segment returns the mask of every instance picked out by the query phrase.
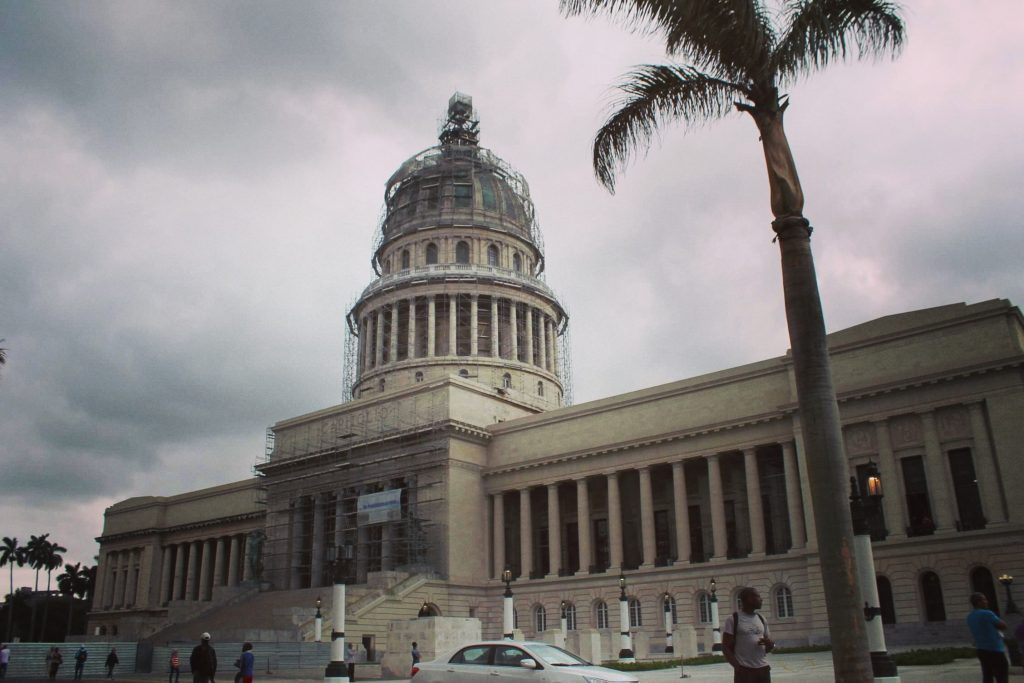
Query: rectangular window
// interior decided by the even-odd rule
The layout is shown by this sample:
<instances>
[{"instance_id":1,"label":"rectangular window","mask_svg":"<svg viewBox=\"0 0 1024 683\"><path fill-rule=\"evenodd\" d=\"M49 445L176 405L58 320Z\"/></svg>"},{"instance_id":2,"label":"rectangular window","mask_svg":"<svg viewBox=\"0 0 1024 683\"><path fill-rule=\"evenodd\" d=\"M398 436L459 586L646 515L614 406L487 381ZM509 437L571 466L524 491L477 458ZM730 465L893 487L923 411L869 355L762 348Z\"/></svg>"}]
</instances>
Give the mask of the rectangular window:
<instances>
[{"instance_id":1,"label":"rectangular window","mask_svg":"<svg viewBox=\"0 0 1024 683\"><path fill-rule=\"evenodd\" d=\"M473 186L469 184L456 184L454 188L454 192L455 208L472 208L473 190Z\"/></svg>"},{"instance_id":2,"label":"rectangular window","mask_svg":"<svg viewBox=\"0 0 1024 683\"><path fill-rule=\"evenodd\" d=\"M497 199L494 187L494 178L487 176L480 176L479 181L483 208L492 211L497 209Z\"/></svg>"},{"instance_id":3,"label":"rectangular window","mask_svg":"<svg viewBox=\"0 0 1024 683\"><path fill-rule=\"evenodd\" d=\"M910 526L907 531L908 536L931 535L935 528L928 493L924 464L922 455L902 458L901 463L903 473L905 498Z\"/></svg>"},{"instance_id":4,"label":"rectangular window","mask_svg":"<svg viewBox=\"0 0 1024 683\"><path fill-rule=\"evenodd\" d=\"M595 569L598 571L603 571L609 567L610 561L610 555L608 523L606 519L595 519L593 522L593 537L595 557Z\"/></svg>"},{"instance_id":5,"label":"rectangular window","mask_svg":"<svg viewBox=\"0 0 1024 683\"><path fill-rule=\"evenodd\" d=\"M654 513L655 533L655 549L656 555L655 562L657 566L667 566L671 560L671 538L668 511L664 510L659 510Z\"/></svg>"},{"instance_id":6,"label":"rectangular window","mask_svg":"<svg viewBox=\"0 0 1024 683\"><path fill-rule=\"evenodd\" d=\"M971 448L961 448L949 451L948 456L959 516L958 527L960 531L976 530L985 528L986 521L983 514L972 455Z\"/></svg>"},{"instance_id":7,"label":"rectangular window","mask_svg":"<svg viewBox=\"0 0 1024 683\"><path fill-rule=\"evenodd\" d=\"M689 516L691 551L690 562L704 562L708 559L705 554L704 545L704 533L701 515L701 509L700 505L691 505L689 508Z\"/></svg>"},{"instance_id":8,"label":"rectangular window","mask_svg":"<svg viewBox=\"0 0 1024 683\"><path fill-rule=\"evenodd\" d=\"M580 562L578 536L578 522L568 522L566 525L566 547L568 558L568 570L575 573L580 570Z\"/></svg>"},{"instance_id":9,"label":"rectangular window","mask_svg":"<svg viewBox=\"0 0 1024 683\"><path fill-rule=\"evenodd\" d=\"M435 184L433 185L426 185L422 187L420 204L424 209L435 210L438 208L439 198L439 186Z\"/></svg>"}]
</instances>

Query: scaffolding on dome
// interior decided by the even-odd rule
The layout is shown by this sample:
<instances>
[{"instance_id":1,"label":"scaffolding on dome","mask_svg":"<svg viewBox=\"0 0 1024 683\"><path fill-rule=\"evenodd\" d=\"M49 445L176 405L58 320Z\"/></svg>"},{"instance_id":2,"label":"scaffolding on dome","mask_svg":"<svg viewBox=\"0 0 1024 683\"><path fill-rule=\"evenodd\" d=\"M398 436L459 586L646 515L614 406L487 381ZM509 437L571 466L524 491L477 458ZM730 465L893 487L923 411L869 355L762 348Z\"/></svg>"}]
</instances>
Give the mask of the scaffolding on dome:
<instances>
[{"instance_id":1,"label":"scaffolding on dome","mask_svg":"<svg viewBox=\"0 0 1024 683\"><path fill-rule=\"evenodd\" d=\"M355 384L358 377L357 364L359 353L359 340L357 330L353 329L351 317L346 313L345 320L343 355L342 403L346 403L352 400ZM350 311L354 308L356 300L352 299L346 311Z\"/></svg>"}]
</instances>

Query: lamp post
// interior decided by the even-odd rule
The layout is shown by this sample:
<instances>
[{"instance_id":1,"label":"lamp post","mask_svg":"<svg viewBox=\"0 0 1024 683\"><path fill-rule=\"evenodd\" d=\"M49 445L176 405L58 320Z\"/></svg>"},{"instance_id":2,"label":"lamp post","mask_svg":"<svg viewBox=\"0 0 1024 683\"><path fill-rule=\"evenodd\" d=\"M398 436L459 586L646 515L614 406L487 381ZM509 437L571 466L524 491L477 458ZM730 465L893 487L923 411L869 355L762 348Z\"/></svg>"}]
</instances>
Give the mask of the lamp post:
<instances>
[{"instance_id":1,"label":"lamp post","mask_svg":"<svg viewBox=\"0 0 1024 683\"><path fill-rule=\"evenodd\" d=\"M560 626L562 641L561 647L564 647L567 636L567 602L563 599L560 604Z\"/></svg>"},{"instance_id":2,"label":"lamp post","mask_svg":"<svg viewBox=\"0 0 1024 683\"><path fill-rule=\"evenodd\" d=\"M710 584L710 605L712 629L712 652L722 652L722 637L719 618L719 614L718 601L716 593L716 580L712 577Z\"/></svg>"},{"instance_id":3,"label":"lamp post","mask_svg":"<svg viewBox=\"0 0 1024 683\"><path fill-rule=\"evenodd\" d=\"M630 630L629 632L630 624L628 609L628 599L625 592L626 580L624 573L620 570L619 584L620 590L620 650L618 658L618 662L631 663L636 661L632 647Z\"/></svg>"},{"instance_id":4,"label":"lamp post","mask_svg":"<svg viewBox=\"0 0 1024 683\"><path fill-rule=\"evenodd\" d=\"M865 600L864 613L867 622L866 629L874 679L878 682L894 683L900 681L896 664L886 650L872 549L870 526L867 520L876 513L883 497L882 484L878 471L873 462L868 462L865 495L861 495L856 476L851 476L850 508L854 535L854 552L861 592Z\"/></svg>"},{"instance_id":5,"label":"lamp post","mask_svg":"<svg viewBox=\"0 0 1024 683\"><path fill-rule=\"evenodd\" d=\"M325 683L350 683L344 660L345 651L345 581L348 575L348 568L353 556L353 548L349 543L336 548L336 557L333 563L333 618L331 638L331 660L325 671Z\"/></svg>"},{"instance_id":6,"label":"lamp post","mask_svg":"<svg viewBox=\"0 0 1024 683\"><path fill-rule=\"evenodd\" d=\"M505 583L506 587L503 597L503 638L509 640L514 639L514 617L513 594L510 586L512 579L512 571L507 565L502 574L502 579Z\"/></svg>"},{"instance_id":7,"label":"lamp post","mask_svg":"<svg viewBox=\"0 0 1024 683\"><path fill-rule=\"evenodd\" d=\"M316 600L315 629L315 642L319 643L322 642L322 614L321 612L322 600L319 595Z\"/></svg>"},{"instance_id":8,"label":"lamp post","mask_svg":"<svg viewBox=\"0 0 1024 683\"><path fill-rule=\"evenodd\" d=\"M671 597L667 591L663 596L664 614L664 621L666 637L666 644L665 653L674 653L671 614Z\"/></svg>"},{"instance_id":9,"label":"lamp post","mask_svg":"<svg viewBox=\"0 0 1024 683\"><path fill-rule=\"evenodd\" d=\"M1018 608L1012 599L1011 586L1014 580L1012 575L1002 574L998 579L1000 583L1004 586L1007 595L1006 606L1006 614L1018 614L1020 613Z\"/></svg>"}]
</instances>

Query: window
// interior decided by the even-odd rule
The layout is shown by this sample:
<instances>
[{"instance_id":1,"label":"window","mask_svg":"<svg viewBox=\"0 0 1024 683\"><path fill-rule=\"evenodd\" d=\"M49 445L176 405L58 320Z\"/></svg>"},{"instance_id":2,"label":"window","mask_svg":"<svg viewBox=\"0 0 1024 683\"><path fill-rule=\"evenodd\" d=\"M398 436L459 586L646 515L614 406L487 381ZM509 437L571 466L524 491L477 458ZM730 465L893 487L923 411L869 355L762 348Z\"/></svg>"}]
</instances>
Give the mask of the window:
<instances>
[{"instance_id":1,"label":"window","mask_svg":"<svg viewBox=\"0 0 1024 683\"><path fill-rule=\"evenodd\" d=\"M502 387L508 389L512 387L512 381L510 373L504 373L502 379Z\"/></svg>"},{"instance_id":2,"label":"window","mask_svg":"<svg viewBox=\"0 0 1024 683\"><path fill-rule=\"evenodd\" d=\"M514 630L519 628L518 613L517 608L513 607L513 626Z\"/></svg>"},{"instance_id":3,"label":"window","mask_svg":"<svg viewBox=\"0 0 1024 683\"><path fill-rule=\"evenodd\" d=\"M378 387L379 391L383 392L385 389L385 379L381 378L378 383Z\"/></svg>"},{"instance_id":4,"label":"window","mask_svg":"<svg viewBox=\"0 0 1024 683\"><path fill-rule=\"evenodd\" d=\"M641 627L643 625L642 620L642 610L640 601L636 598L631 598L628 600L629 622L631 628Z\"/></svg>"},{"instance_id":5,"label":"window","mask_svg":"<svg viewBox=\"0 0 1024 683\"><path fill-rule=\"evenodd\" d=\"M986 522L982 511L981 500L976 478L971 449L967 448L960 448L949 451L948 457L959 517L957 528L961 531L984 529Z\"/></svg>"},{"instance_id":6,"label":"window","mask_svg":"<svg viewBox=\"0 0 1024 683\"><path fill-rule=\"evenodd\" d=\"M391 261L392 260L388 259L385 261L384 268L384 273L388 275L391 271Z\"/></svg>"},{"instance_id":7,"label":"window","mask_svg":"<svg viewBox=\"0 0 1024 683\"><path fill-rule=\"evenodd\" d=\"M408 270L410 267L410 253L407 249L402 251L401 260L401 270Z\"/></svg>"},{"instance_id":8,"label":"window","mask_svg":"<svg viewBox=\"0 0 1024 683\"><path fill-rule=\"evenodd\" d=\"M517 254L513 254L513 270L517 272L521 272L522 268L522 262L521 257Z\"/></svg>"},{"instance_id":9,"label":"window","mask_svg":"<svg viewBox=\"0 0 1024 683\"><path fill-rule=\"evenodd\" d=\"M903 472L905 496L910 525L907 531L909 536L931 535L934 531L935 527L931 511L923 459L921 455L902 458L901 463Z\"/></svg>"},{"instance_id":10,"label":"window","mask_svg":"<svg viewBox=\"0 0 1024 683\"><path fill-rule=\"evenodd\" d=\"M494 245L490 245L487 250L488 265L493 266L499 266L499 252L498 247Z\"/></svg>"},{"instance_id":11,"label":"window","mask_svg":"<svg viewBox=\"0 0 1024 683\"><path fill-rule=\"evenodd\" d=\"M522 660L529 657L524 651L514 646L499 646L495 647L494 662L494 666L502 666L519 667Z\"/></svg>"},{"instance_id":12,"label":"window","mask_svg":"<svg viewBox=\"0 0 1024 683\"><path fill-rule=\"evenodd\" d=\"M577 628L576 609L574 604L570 603L567 604L565 609L566 621L566 626L567 630L576 630Z\"/></svg>"},{"instance_id":13,"label":"window","mask_svg":"<svg viewBox=\"0 0 1024 683\"><path fill-rule=\"evenodd\" d=\"M546 620L546 609L541 605L537 605L534 609L534 625L536 633L540 634L547 629Z\"/></svg>"},{"instance_id":14,"label":"window","mask_svg":"<svg viewBox=\"0 0 1024 683\"><path fill-rule=\"evenodd\" d=\"M437 183L432 185L424 185L421 190L421 206L427 209L438 209L439 192Z\"/></svg>"},{"instance_id":15,"label":"window","mask_svg":"<svg viewBox=\"0 0 1024 683\"><path fill-rule=\"evenodd\" d=\"M704 624L710 624L712 621L712 612L710 594L703 592L698 595L698 622Z\"/></svg>"},{"instance_id":16,"label":"window","mask_svg":"<svg viewBox=\"0 0 1024 683\"><path fill-rule=\"evenodd\" d=\"M608 607L606 602L602 601L598 601L595 606L595 622L598 629L608 629Z\"/></svg>"},{"instance_id":17,"label":"window","mask_svg":"<svg viewBox=\"0 0 1024 683\"><path fill-rule=\"evenodd\" d=\"M991 572L986 567L980 566L972 570L970 574L971 591L981 593L986 596L989 604L989 609L999 615L999 611L996 590Z\"/></svg>"},{"instance_id":18,"label":"window","mask_svg":"<svg viewBox=\"0 0 1024 683\"><path fill-rule=\"evenodd\" d=\"M456 208L472 208L473 200L473 186L470 184L463 184L457 183L454 187L454 199Z\"/></svg>"},{"instance_id":19,"label":"window","mask_svg":"<svg viewBox=\"0 0 1024 683\"><path fill-rule=\"evenodd\" d=\"M792 594L791 590L786 586L780 586L775 592L775 614L776 618L790 618L794 616L794 611L793 607Z\"/></svg>"},{"instance_id":20,"label":"window","mask_svg":"<svg viewBox=\"0 0 1024 683\"><path fill-rule=\"evenodd\" d=\"M438 264L438 250L437 245L433 243L429 243L426 248L426 264Z\"/></svg>"},{"instance_id":21,"label":"window","mask_svg":"<svg viewBox=\"0 0 1024 683\"><path fill-rule=\"evenodd\" d=\"M458 375L463 378L468 378L469 374L468 370L464 369L460 369Z\"/></svg>"},{"instance_id":22,"label":"window","mask_svg":"<svg viewBox=\"0 0 1024 683\"><path fill-rule=\"evenodd\" d=\"M418 370L415 374L415 382L422 382L424 378L423 372L419 371Z\"/></svg>"},{"instance_id":23,"label":"window","mask_svg":"<svg viewBox=\"0 0 1024 683\"><path fill-rule=\"evenodd\" d=\"M470 251L468 243L464 241L459 241L456 246L456 263L463 264L468 264L470 261Z\"/></svg>"},{"instance_id":24,"label":"window","mask_svg":"<svg viewBox=\"0 0 1024 683\"><path fill-rule=\"evenodd\" d=\"M489 210L497 210L497 199L494 187L494 178L490 176L478 176L478 180L480 188L483 208Z\"/></svg>"},{"instance_id":25,"label":"window","mask_svg":"<svg viewBox=\"0 0 1024 683\"><path fill-rule=\"evenodd\" d=\"M491 647L487 645L475 645L463 649L456 653L450 660L450 664L486 665L490 663Z\"/></svg>"},{"instance_id":26,"label":"window","mask_svg":"<svg viewBox=\"0 0 1024 683\"><path fill-rule=\"evenodd\" d=\"M935 621L946 621L946 616L940 578L933 572L928 571L922 574L920 581L925 614L926 620L930 622Z\"/></svg>"},{"instance_id":27,"label":"window","mask_svg":"<svg viewBox=\"0 0 1024 683\"><path fill-rule=\"evenodd\" d=\"M879 606L881 610L882 624L896 624L896 619L892 589L891 584L887 577L883 576L876 576L876 582L879 598Z\"/></svg>"},{"instance_id":28,"label":"window","mask_svg":"<svg viewBox=\"0 0 1024 683\"><path fill-rule=\"evenodd\" d=\"M537 395L543 397L544 395L544 385L542 381L538 381L537 386Z\"/></svg>"}]
</instances>

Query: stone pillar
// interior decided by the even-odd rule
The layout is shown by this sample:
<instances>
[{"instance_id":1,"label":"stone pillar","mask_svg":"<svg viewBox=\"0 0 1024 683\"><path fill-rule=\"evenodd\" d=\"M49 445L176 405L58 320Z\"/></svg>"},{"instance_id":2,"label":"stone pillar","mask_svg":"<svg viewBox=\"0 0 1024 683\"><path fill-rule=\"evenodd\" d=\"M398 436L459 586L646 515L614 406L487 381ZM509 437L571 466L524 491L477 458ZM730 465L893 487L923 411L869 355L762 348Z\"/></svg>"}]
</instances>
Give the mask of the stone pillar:
<instances>
[{"instance_id":1,"label":"stone pillar","mask_svg":"<svg viewBox=\"0 0 1024 683\"><path fill-rule=\"evenodd\" d=\"M997 465L991 443L982 404L977 402L968 405L974 446L973 450L974 464L984 516L988 524L1003 524L1008 520L1003 504L1004 498L997 475Z\"/></svg>"},{"instance_id":2,"label":"stone pillar","mask_svg":"<svg viewBox=\"0 0 1024 683\"><path fill-rule=\"evenodd\" d=\"M548 535L549 557L549 576L559 576L561 567L561 519L558 483L547 484L548 512Z\"/></svg>"},{"instance_id":3,"label":"stone pillar","mask_svg":"<svg viewBox=\"0 0 1024 683\"><path fill-rule=\"evenodd\" d=\"M255 577L253 573L253 568L248 558L250 547L252 540L249 534L242 534L240 542L241 574L242 583L246 583L252 581Z\"/></svg>"},{"instance_id":4,"label":"stone pillar","mask_svg":"<svg viewBox=\"0 0 1024 683\"><path fill-rule=\"evenodd\" d=\"M198 565L200 550L200 545L199 541L192 541L190 547L188 562L187 578L186 579L185 600L193 601L197 599L197 589Z\"/></svg>"},{"instance_id":5,"label":"stone pillar","mask_svg":"<svg viewBox=\"0 0 1024 683\"><path fill-rule=\"evenodd\" d=\"M525 319L526 363L534 365L533 322L534 316L532 307L528 304L525 309Z\"/></svg>"},{"instance_id":6,"label":"stone pillar","mask_svg":"<svg viewBox=\"0 0 1024 683\"><path fill-rule=\"evenodd\" d=\"M690 528L684 465L682 461L672 462L674 515L676 538L676 547L677 557L676 564L689 564L691 557Z\"/></svg>"},{"instance_id":7,"label":"stone pillar","mask_svg":"<svg viewBox=\"0 0 1024 683\"><path fill-rule=\"evenodd\" d=\"M428 322L427 345L427 357L434 357L436 354L436 297L433 295L428 295Z\"/></svg>"},{"instance_id":8,"label":"stone pillar","mask_svg":"<svg viewBox=\"0 0 1024 683\"><path fill-rule=\"evenodd\" d=\"M343 547L345 541L344 536L344 490L336 491L334 507L334 537L333 539L335 551ZM336 557L327 558L333 561ZM410 500L410 508L412 507Z\"/></svg>"},{"instance_id":9,"label":"stone pillar","mask_svg":"<svg viewBox=\"0 0 1024 683\"><path fill-rule=\"evenodd\" d=\"M184 562L188 547L188 543L178 543L175 555L174 582L172 600L180 600L184 599L185 593L185 567Z\"/></svg>"},{"instance_id":10,"label":"stone pillar","mask_svg":"<svg viewBox=\"0 0 1024 683\"><path fill-rule=\"evenodd\" d=\"M227 582L227 586L232 587L236 586L239 581L239 564L241 559L240 552L240 536L237 534L230 536Z\"/></svg>"},{"instance_id":11,"label":"stone pillar","mask_svg":"<svg viewBox=\"0 0 1024 683\"><path fill-rule=\"evenodd\" d=\"M522 565L522 578L528 579L533 570L532 541L532 520L530 494L530 488L525 488L519 490L520 500L520 542L521 548L520 552Z\"/></svg>"},{"instance_id":12,"label":"stone pillar","mask_svg":"<svg viewBox=\"0 0 1024 683\"><path fill-rule=\"evenodd\" d=\"M416 297L410 297L408 300L408 319L407 354L407 358L412 359L416 357Z\"/></svg>"},{"instance_id":13,"label":"stone pillar","mask_svg":"<svg viewBox=\"0 0 1024 683\"><path fill-rule=\"evenodd\" d=\"M728 550L723 491L718 453L706 456L708 471L713 538L713 560L726 560Z\"/></svg>"},{"instance_id":14,"label":"stone pillar","mask_svg":"<svg viewBox=\"0 0 1024 683\"><path fill-rule=\"evenodd\" d=\"M542 311L538 311L538 323L540 327L539 334L539 340L540 344L539 353L539 366L543 369L547 370L547 323L546 316Z\"/></svg>"},{"instance_id":15,"label":"stone pillar","mask_svg":"<svg viewBox=\"0 0 1024 683\"><path fill-rule=\"evenodd\" d=\"M500 333L498 297L491 295L491 335L492 339L491 346L491 355L494 359L500 357Z\"/></svg>"},{"instance_id":16,"label":"stone pillar","mask_svg":"<svg viewBox=\"0 0 1024 683\"><path fill-rule=\"evenodd\" d=\"M886 420L882 419L875 422L876 438L878 453L878 466L883 485L883 491L884 495L882 501L886 528L889 536L896 538L905 538L907 523L902 503L902 498L898 492L895 456L892 448L890 432Z\"/></svg>"},{"instance_id":17,"label":"stone pillar","mask_svg":"<svg viewBox=\"0 0 1024 683\"><path fill-rule=\"evenodd\" d=\"M399 308L397 300L391 304L390 319L391 317L391 327L389 353L389 362L393 363L397 361L398 357L398 350L399 328L398 320L399 316Z\"/></svg>"},{"instance_id":18,"label":"stone pillar","mask_svg":"<svg viewBox=\"0 0 1024 683\"><path fill-rule=\"evenodd\" d=\"M159 591L155 605L157 607L164 605L170 599L173 564L172 563L173 546L169 545L161 548L162 555L161 570L161 576L159 586Z\"/></svg>"},{"instance_id":19,"label":"stone pillar","mask_svg":"<svg viewBox=\"0 0 1024 683\"><path fill-rule=\"evenodd\" d=\"M379 367L383 364L384 334L384 309L382 307L377 310L376 323L375 356L375 367Z\"/></svg>"},{"instance_id":20,"label":"stone pillar","mask_svg":"<svg viewBox=\"0 0 1024 683\"><path fill-rule=\"evenodd\" d=\"M546 329L546 336L548 347L547 358L548 364L546 369L550 372L554 373L555 369L554 359L555 333L554 321L550 318L547 318L545 323Z\"/></svg>"},{"instance_id":21,"label":"stone pillar","mask_svg":"<svg viewBox=\"0 0 1024 683\"><path fill-rule=\"evenodd\" d=\"M585 575L589 573L590 568L593 564L593 557L591 537L591 523L588 481L585 477L576 480L577 504L577 522L580 565L577 575Z\"/></svg>"},{"instance_id":22,"label":"stone pillar","mask_svg":"<svg viewBox=\"0 0 1024 683\"><path fill-rule=\"evenodd\" d=\"M136 606L136 600L138 569L136 565L136 558L139 554L134 548L126 553L126 570L125 589L124 604L125 608Z\"/></svg>"},{"instance_id":23,"label":"stone pillar","mask_svg":"<svg viewBox=\"0 0 1024 683\"><path fill-rule=\"evenodd\" d=\"M457 303L458 297L454 294L449 294L449 343L447 356L457 356L457 319L458 307Z\"/></svg>"},{"instance_id":24,"label":"stone pillar","mask_svg":"<svg viewBox=\"0 0 1024 683\"><path fill-rule=\"evenodd\" d=\"M515 361L519 361L518 342L518 305L516 301L510 299L510 347L511 359Z\"/></svg>"},{"instance_id":25,"label":"stone pillar","mask_svg":"<svg viewBox=\"0 0 1024 683\"><path fill-rule=\"evenodd\" d=\"M929 411L920 414L922 424L928 485L929 484L932 513L937 532L953 530L954 513L954 504L950 496L944 455L940 443L933 412Z\"/></svg>"},{"instance_id":26,"label":"stone pillar","mask_svg":"<svg viewBox=\"0 0 1024 683\"><path fill-rule=\"evenodd\" d=\"M747 448L743 450L744 457L746 490L748 501L749 522L751 534L751 557L761 557L765 555L766 546L763 509L757 453L755 448Z\"/></svg>"},{"instance_id":27,"label":"stone pillar","mask_svg":"<svg viewBox=\"0 0 1024 683\"><path fill-rule=\"evenodd\" d=\"M324 546L326 502L324 493L318 493L313 498L313 519L311 563L311 587L317 587L323 584L322 580L325 552Z\"/></svg>"},{"instance_id":28,"label":"stone pillar","mask_svg":"<svg viewBox=\"0 0 1024 683\"><path fill-rule=\"evenodd\" d=\"M213 575L213 586L223 586L225 569L226 549L226 545L223 537L216 539L215 559Z\"/></svg>"},{"instance_id":29,"label":"stone pillar","mask_svg":"<svg viewBox=\"0 0 1024 683\"><path fill-rule=\"evenodd\" d=\"M473 293L471 296L471 314L470 337L471 344L470 349L471 356L475 357L479 355L479 333L478 306L479 308L478 294Z\"/></svg>"},{"instance_id":30,"label":"stone pillar","mask_svg":"<svg viewBox=\"0 0 1024 683\"><path fill-rule=\"evenodd\" d=\"M212 588L213 551L214 547L212 539L207 539L203 545L203 549L202 560L200 570L200 591L199 600L208 600L211 598Z\"/></svg>"},{"instance_id":31,"label":"stone pillar","mask_svg":"<svg viewBox=\"0 0 1024 683\"><path fill-rule=\"evenodd\" d=\"M618 476L618 472L612 472L607 475L608 518L610 550L610 571L622 568L623 554L621 508Z\"/></svg>"},{"instance_id":32,"label":"stone pillar","mask_svg":"<svg viewBox=\"0 0 1024 683\"><path fill-rule=\"evenodd\" d=\"M290 549L289 558L290 575L289 582L289 586L292 590L301 588L301 577L300 573L302 544L301 539L303 527L302 520L302 507L303 499L298 497L293 503L291 509L291 528L289 545Z\"/></svg>"},{"instance_id":33,"label":"stone pillar","mask_svg":"<svg viewBox=\"0 0 1024 683\"><path fill-rule=\"evenodd\" d=\"M647 567L653 567L656 563L655 533L654 522L653 497L650 468L642 466L639 470L639 489L641 514L642 566Z\"/></svg>"},{"instance_id":34,"label":"stone pillar","mask_svg":"<svg viewBox=\"0 0 1024 683\"><path fill-rule=\"evenodd\" d=\"M499 580L506 565L505 548L504 507L504 500L502 491L492 495L493 507L493 576Z\"/></svg>"},{"instance_id":35,"label":"stone pillar","mask_svg":"<svg viewBox=\"0 0 1024 683\"><path fill-rule=\"evenodd\" d=\"M373 350L370 344L372 336L370 329L370 322L368 316L363 316L361 320L362 335L361 333L362 341L361 347L362 351L362 366L364 370L369 370L372 366Z\"/></svg>"},{"instance_id":36,"label":"stone pillar","mask_svg":"<svg viewBox=\"0 0 1024 683\"><path fill-rule=\"evenodd\" d=\"M785 442L781 444L783 456L785 489L787 500L787 508L792 550L803 549L806 544L806 532L804 527L798 469L795 448L792 442Z\"/></svg>"},{"instance_id":37,"label":"stone pillar","mask_svg":"<svg viewBox=\"0 0 1024 683\"><path fill-rule=\"evenodd\" d=\"M552 365L551 372L554 374L558 375L558 360L559 356L558 335L556 322L552 321L552 342L551 365Z\"/></svg>"},{"instance_id":38,"label":"stone pillar","mask_svg":"<svg viewBox=\"0 0 1024 683\"><path fill-rule=\"evenodd\" d=\"M106 586L109 580L111 557L109 553L102 556L97 565L96 580L93 595L93 603L95 608L101 610L107 608L110 591Z\"/></svg>"}]
</instances>

